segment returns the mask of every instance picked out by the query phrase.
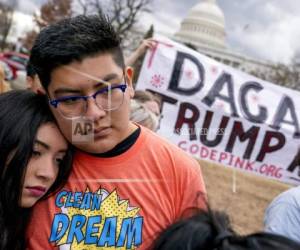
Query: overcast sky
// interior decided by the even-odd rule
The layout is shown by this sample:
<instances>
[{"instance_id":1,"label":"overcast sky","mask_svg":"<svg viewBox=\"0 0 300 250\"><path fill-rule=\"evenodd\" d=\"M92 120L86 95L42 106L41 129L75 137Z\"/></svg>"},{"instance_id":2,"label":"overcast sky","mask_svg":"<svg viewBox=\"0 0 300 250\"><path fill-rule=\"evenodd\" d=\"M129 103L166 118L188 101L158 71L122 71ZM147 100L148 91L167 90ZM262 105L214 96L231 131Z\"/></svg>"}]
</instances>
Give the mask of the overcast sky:
<instances>
[{"instance_id":1,"label":"overcast sky","mask_svg":"<svg viewBox=\"0 0 300 250\"><path fill-rule=\"evenodd\" d=\"M300 54L300 4L299 0L217 0L218 4L223 11L225 16L227 41L227 45L232 49L251 56L262 59L286 63L290 62L295 54ZM171 35L179 29L181 20L186 16L190 8L203 0L153 0L153 11L151 15L143 15L141 22L145 27L153 23L155 26L155 30ZM19 0L19 8L23 13L30 14L37 10L41 4L46 0ZM0 0L1 1L10 1L8 0Z\"/></svg>"}]
</instances>

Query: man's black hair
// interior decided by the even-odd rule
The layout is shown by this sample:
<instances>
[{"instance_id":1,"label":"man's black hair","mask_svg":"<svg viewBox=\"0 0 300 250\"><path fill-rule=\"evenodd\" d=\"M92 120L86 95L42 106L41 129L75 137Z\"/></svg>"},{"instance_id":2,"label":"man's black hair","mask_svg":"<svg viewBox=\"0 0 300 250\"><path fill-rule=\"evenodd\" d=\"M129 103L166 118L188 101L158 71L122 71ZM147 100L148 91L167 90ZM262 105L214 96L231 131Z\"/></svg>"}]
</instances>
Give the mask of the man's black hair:
<instances>
[{"instance_id":1,"label":"man's black hair","mask_svg":"<svg viewBox=\"0 0 300 250\"><path fill-rule=\"evenodd\" d=\"M48 86L51 80L51 74L53 70L60 66L69 64L76 61L80 62L85 58L94 56L105 53L111 53L115 61L120 67L124 68L124 60L122 51L120 47L120 38L114 29L109 20L106 16L100 15L86 16L81 15L74 17L65 19L43 29L38 36L33 47L31 52L30 61L38 75L45 90L48 91Z\"/></svg>"},{"instance_id":2,"label":"man's black hair","mask_svg":"<svg viewBox=\"0 0 300 250\"><path fill-rule=\"evenodd\" d=\"M37 74L34 67L33 66L29 61L26 66L26 75L30 77L33 77Z\"/></svg>"}]
</instances>

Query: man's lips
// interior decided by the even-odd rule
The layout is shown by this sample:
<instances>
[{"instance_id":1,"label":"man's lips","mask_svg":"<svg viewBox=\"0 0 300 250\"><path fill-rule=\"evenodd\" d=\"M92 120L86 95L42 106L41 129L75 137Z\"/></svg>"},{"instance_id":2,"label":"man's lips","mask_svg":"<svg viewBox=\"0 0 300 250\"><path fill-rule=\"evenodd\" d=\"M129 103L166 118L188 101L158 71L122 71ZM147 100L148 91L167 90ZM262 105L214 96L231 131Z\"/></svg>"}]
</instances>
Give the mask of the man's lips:
<instances>
[{"instance_id":1,"label":"man's lips","mask_svg":"<svg viewBox=\"0 0 300 250\"><path fill-rule=\"evenodd\" d=\"M30 192L31 195L36 197L40 197L46 193L47 189L45 187L39 186L30 186L25 188Z\"/></svg>"},{"instance_id":2,"label":"man's lips","mask_svg":"<svg viewBox=\"0 0 300 250\"><path fill-rule=\"evenodd\" d=\"M102 127L100 128L94 129L94 133L95 137L100 137L105 136L111 133L112 130L111 127Z\"/></svg>"}]
</instances>

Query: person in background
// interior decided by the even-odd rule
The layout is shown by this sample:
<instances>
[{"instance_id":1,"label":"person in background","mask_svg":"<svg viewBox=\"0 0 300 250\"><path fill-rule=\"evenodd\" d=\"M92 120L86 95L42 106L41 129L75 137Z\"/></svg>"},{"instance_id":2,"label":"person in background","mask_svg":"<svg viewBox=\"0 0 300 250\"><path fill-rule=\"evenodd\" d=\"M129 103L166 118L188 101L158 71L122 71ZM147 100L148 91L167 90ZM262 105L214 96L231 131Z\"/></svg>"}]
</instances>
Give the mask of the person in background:
<instances>
[{"instance_id":1,"label":"person in background","mask_svg":"<svg viewBox=\"0 0 300 250\"><path fill-rule=\"evenodd\" d=\"M26 67L26 78L27 88L36 93L41 93L45 94L45 92L41 84L38 76L33 66L32 66L29 61Z\"/></svg>"},{"instance_id":2,"label":"person in background","mask_svg":"<svg viewBox=\"0 0 300 250\"><path fill-rule=\"evenodd\" d=\"M142 103L151 111L157 116L160 116L161 110L161 102L159 98L150 92L146 90L135 90L134 97L134 99Z\"/></svg>"},{"instance_id":3,"label":"person in background","mask_svg":"<svg viewBox=\"0 0 300 250\"><path fill-rule=\"evenodd\" d=\"M1 65L0 63L0 94L11 90L10 86L5 80L5 74L4 69Z\"/></svg>"},{"instance_id":4,"label":"person in background","mask_svg":"<svg viewBox=\"0 0 300 250\"><path fill-rule=\"evenodd\" d=\"M146 90L135 90L134 96L133 98L133 102L131 102L131 111L130 118L131 120L140 124L154 131L156 131L159 129L161 120L162 119L161 110L161 103L159 97L158 97L154 95L150 92Z\"/></svg>"},{"instance_id":5,"label":"person in background","mask_svg":"<svg viewBox=\"0 0 300 250\"><path fill-rule=\"evenodd\" d=\"M156 132L159 128L161 117L160 104L160 100L150 92L149 91L139 90L135 90L134 98L131 102L131 107L130 120L138 123Z\"/></svg>"},{"instance_id":6,"label":"person in background","mask_svg":"<svg viewBox=\"0 0 300 250\"><path fill-rule=\"evenodd\" d=\"M218 212L210 210L205 211L200 211L195 215L189 218L177 222L162 231L154 243L151 249L156 250L227 250L300 250L300 244L288 238L274 234L261 232L241 236L234 232L230 223L228 215L223 212Z\"/></svg>"},{"instance_id":7,"label":"person in background","mask_svg":"<svg viewBox=\"0 0 300 250\"><path fill-rule=\"evenodd\" d=\"M72 153L67 142L58 129L53 116L49 110L46 97L35 94L27 90L14 90L0 95L0 194L0 250L21 250L25 249L25 230L28 220L31 207L41 198L49 195L60 187L65 182L69 175L72 164Z\"/></svg>"},{"instance_id":8,"label":"person in background","mask_svg":"<svg viewBox=\"0 0 300 250\"><path fill-rule=\"evenodd\" d=\"M145 53L147 49L153 49L155 45L155 41L151 38L150 38L142 40L142 41L138 48L128 56L125 60L125 65L128 66L133 66L138 59L139 58Z\"/></svg>"},{"instance_id":9,"label":"person in background","mask_svg":"<svg viewBox=\"0 0 300 250\"><path fill-rule=\"evenodd\" d=\"M159 116L156 115L142 103L140 101L133 99L130 104L130 120L139 124L150 129L151 130L155 132L158 128L159 124Z\"/></svg>"},{"instance_id":10,"label":"person in background","mask_svg":"<svg viewBox=\"0 0 300 250\"><path fill-rule=\"evenodd\" d=\"M289 189L282 193L273 200L270 204L266 210L264 219L265 231L278 234L283 235L292 239L300 243L300 186Z\"/></svg>"}]
</instances>

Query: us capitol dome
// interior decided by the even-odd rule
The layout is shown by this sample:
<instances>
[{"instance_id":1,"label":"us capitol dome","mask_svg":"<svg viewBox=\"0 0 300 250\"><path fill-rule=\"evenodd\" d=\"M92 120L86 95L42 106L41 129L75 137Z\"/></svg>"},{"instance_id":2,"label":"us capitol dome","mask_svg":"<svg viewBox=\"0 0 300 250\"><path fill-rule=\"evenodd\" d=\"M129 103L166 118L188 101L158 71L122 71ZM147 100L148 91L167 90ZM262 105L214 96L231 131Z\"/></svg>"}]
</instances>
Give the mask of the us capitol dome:
<instances>
[{"instance_id":1,"label":"us capitol dome","mask_svg":"<svg viewBox=\"0 0 300 250\"><path fill-rule=\"evenodd\" d=\"M187 45L201 53L213 58L222 63L231 66L247 73L254 74L259 77L263 75L266 80L275 74L274 69L275 65L270 62L254 58L229 48L226 43L226 34L225 17L223 11L218 5L216 0L200 0L198 4L191 8L186 17L182 20L180 29L175 34L173 37L174 40Z\"/></svg>"},{"instance_id":2,"label":"us capitol dome","mask_svg":"<svg viewBox=\"0 0 300 250\"><path fill-rule=\"evenodd\" d=\"M225 21L224 14L218 5L217 5L215 0L204 0L199 3L190 10L186 18L182 21L180 30L175 34L175 38L176 38L182 42L190 43L196 46L206 45L210 47L221 48L225 48Z\"/></svg>"}]
</instances>

